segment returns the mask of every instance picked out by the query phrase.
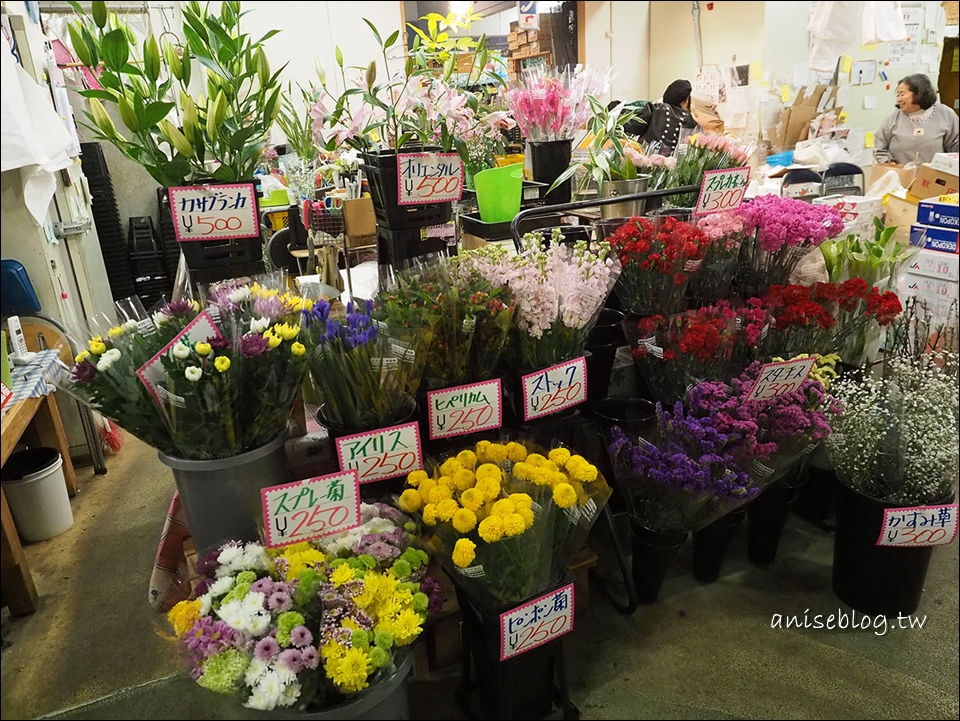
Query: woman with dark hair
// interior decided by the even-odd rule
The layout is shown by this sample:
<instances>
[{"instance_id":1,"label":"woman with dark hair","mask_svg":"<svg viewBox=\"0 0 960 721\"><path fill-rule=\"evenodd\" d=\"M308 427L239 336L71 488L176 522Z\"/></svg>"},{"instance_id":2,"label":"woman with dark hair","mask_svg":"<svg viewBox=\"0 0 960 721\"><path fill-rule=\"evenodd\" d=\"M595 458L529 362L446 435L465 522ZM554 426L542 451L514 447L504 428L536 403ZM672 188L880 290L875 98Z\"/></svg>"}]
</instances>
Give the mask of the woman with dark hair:
<instances>
[{"instance_id":1,"label":"woman with dark hair","mask_svg":"<svg viewBox=\"0 0 960 721\"><path fill-rule=\"evenodd\" d=\"M689 131L698 127L690 112L691 82L680 79L671 83L664 92L662 102L645 104L635 119L625 124L624 131L629 135L642 142L653 151L668 157L682 140L681 131L685 129Z\"/></svg>"},{"instance_id":2,"label":"woman with dark hair","mask_svg":"<svg viewBox=\"0 0 960 721\"><path fill-rule=\"evenodd\" d=\"M957 152L960 145L960 122L957 115L953 110L938 102L936 92L929 78L922 74L912 74L900 80L896 90L896 111L886 118L875 135L874 158L879 163L892 162L902 165L912 162L923 163L930 162L937 152Z\"/></svg>"}]
</instances>

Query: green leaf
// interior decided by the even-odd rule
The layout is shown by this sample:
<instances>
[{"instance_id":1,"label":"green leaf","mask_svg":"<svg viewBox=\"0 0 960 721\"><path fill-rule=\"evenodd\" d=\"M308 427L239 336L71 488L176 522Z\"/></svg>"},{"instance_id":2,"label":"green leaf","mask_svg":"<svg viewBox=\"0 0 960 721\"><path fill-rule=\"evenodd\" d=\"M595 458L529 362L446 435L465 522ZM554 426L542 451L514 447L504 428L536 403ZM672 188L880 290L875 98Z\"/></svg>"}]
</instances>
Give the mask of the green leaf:
<instances>
[{"instance_id":1,"label":"green leaf","mask_svg":"<svg viewBox=\"0 0 960 721\"><path fill-rule=\"evenodd\" d=\"M146 126L153 126L166 117L175 104L171 102L159 101L155 101L147 104L144 111L144 120Z\"/></svg>"},{"instance_id":2,"label":"green leaf","mask_svg":"<svg viewBox=\"0 0 960 721\"><path fill-rule=\"evenodd\" d=\"M116 102L116 95L106 90L78 90L77 92L82 96L88 98L94 98Z\"/></svg>"},{"instance_id":3,"label":"green leaf","mask_svg":"<svg viewBox=\"0 0 960 721\"><path fill-rule=\"evenodd\" d=\"M236 173L233 169L225 164L221 164L213 173L213 178L220 181L227 182L238 180Z\"/></svg>"},{"instance_id":4,"label":"green leaf","mask_svg":"<svg viewBox=\"0 0 960 721\"><path fill-rule=\"evenodd\" d=\"M93 53L87 44L79 27L74 23L68 24L68 31L73 49L79 61L87 68L94 68Z\"/></svg>"},{"instance_id":5,"label":"green leaf","mask_svg":"<svg viewBox=\"0 0 960 721\"><path fill-rule=\"evenodd\" d=\"M109 69L119 73L126 64L129 57L129 47L125 33L121 29L117 29L110 32L103 36L101 43L101 51L104 63Z\"/></svg>"},{"instance_id":6,"label":"green leaf","mask_svg":"<svg viewBox=\"0 0 960 721\"><path fill-rule=\"evenodd\" d=\"M384 44L384 48L389 48L393 46L396 42L399 37L399 29L393 32L388 38Z\"/></svg>"},{"instance_id":7,"label":"green leaf","mask_svg":"<svg viewBox=\"0 0 960 721\"><path fill-rule=\"evenodd\" d=\"M95 23L98 28L102 29L106 26L108 15L105 2L97 0L91 3L91 14Z\"/></svg>"},{"instance_id":8,"label":"green leaf","mask_svg":"<svg viewBox=\"0 0 960 721\"><path fill-rule=\"evenodd\" d=\"M372 22L366 18L363 18L364 22L369 26L374 35L379 45L384 46L384 44L378 30Z\"/></svg>"}]
</instances>

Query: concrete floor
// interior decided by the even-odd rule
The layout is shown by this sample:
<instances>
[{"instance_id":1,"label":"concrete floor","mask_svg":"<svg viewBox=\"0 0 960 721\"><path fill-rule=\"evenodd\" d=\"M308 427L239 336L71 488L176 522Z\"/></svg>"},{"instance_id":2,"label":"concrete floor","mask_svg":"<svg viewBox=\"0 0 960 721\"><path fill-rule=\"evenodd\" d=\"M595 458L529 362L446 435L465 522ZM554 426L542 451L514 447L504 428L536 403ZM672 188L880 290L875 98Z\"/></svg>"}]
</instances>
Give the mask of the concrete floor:
<instances>
[{"instance_id":1,"label":"concrete floor","mask_svg":"<svg viewBox=\"0 0 960 721\"><path fill-rule=\"evenodd\" d=\"M705 586L695 581L690 572L690 543L683 546L657 601L626 617L613 609L592 581L588 608L577 614L575 630L564 639L570 697L585 719L670 718L958 718L958 544L935 550L919 614L928 616L923 630L892 630L880 637L872 630L843 631L770 629L771 615L847 611L830 590L831 534L793 516L788 523L776 564L758 568L747 562L744 531L735 539L719 582ZM75 525L57 538L25 546L40 595L37 613L5 623L0 714L3 719L44 718L83 719L239 718L240 707L231 700L203 690L182 673L163 615L154 614L147 602L148 582L165 513L174 489L173 476L149 448L128 436L121 452L108 458L108 474L96 477L89 468L78 470L81 493L72 500ZM459 681L459 664L452 664L408 685L412 719L468 718L453 700ZM600 557L597 572L612 578L615 567L603 533L589 541Z\"/></svg>"}]
</instances>

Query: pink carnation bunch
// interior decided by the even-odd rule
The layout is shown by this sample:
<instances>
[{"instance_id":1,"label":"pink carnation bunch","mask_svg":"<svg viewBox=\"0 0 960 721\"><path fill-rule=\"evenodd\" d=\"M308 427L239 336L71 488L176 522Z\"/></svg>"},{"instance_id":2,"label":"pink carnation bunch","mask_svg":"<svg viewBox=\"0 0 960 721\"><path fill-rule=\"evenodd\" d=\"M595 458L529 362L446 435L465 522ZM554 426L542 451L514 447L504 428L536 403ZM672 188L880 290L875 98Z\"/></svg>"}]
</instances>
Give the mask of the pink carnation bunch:
<instances>
[{"instance_id":1,"label":"pink carnation bunch","mask_svg":"<svg viewBox=\"0 0 960 721\"><path fill-rule=\"evenodd\" d=\"M747 235L759 228L758 238L761 250L773 252L785 246L819 246L825 239L836 237L843 229L842 215L835 208L825 205L815 205L796 199L767 194L761 195L741 206L736 212L743 220Z\"/></svg>"}]
</instances>

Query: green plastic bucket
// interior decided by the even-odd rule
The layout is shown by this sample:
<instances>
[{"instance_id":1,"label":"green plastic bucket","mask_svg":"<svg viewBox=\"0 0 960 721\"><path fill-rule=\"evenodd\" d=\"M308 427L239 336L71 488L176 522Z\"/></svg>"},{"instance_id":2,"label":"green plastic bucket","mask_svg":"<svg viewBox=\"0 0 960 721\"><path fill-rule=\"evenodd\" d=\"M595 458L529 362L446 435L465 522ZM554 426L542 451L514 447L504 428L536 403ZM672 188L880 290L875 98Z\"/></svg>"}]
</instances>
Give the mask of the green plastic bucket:
<instances>
[{"instance_id":1,"label":"green plastic bucket","mask_svg":"<svg viewBox=\"0 0 960 721\"><path fill-rule=\"evenodd\" d=\"M481 220L486 223L498 223L511 221L520 211L523 174L523 164L516 164L484 170L474 175L474 183Z\"/></svg>"}]
</instances>

